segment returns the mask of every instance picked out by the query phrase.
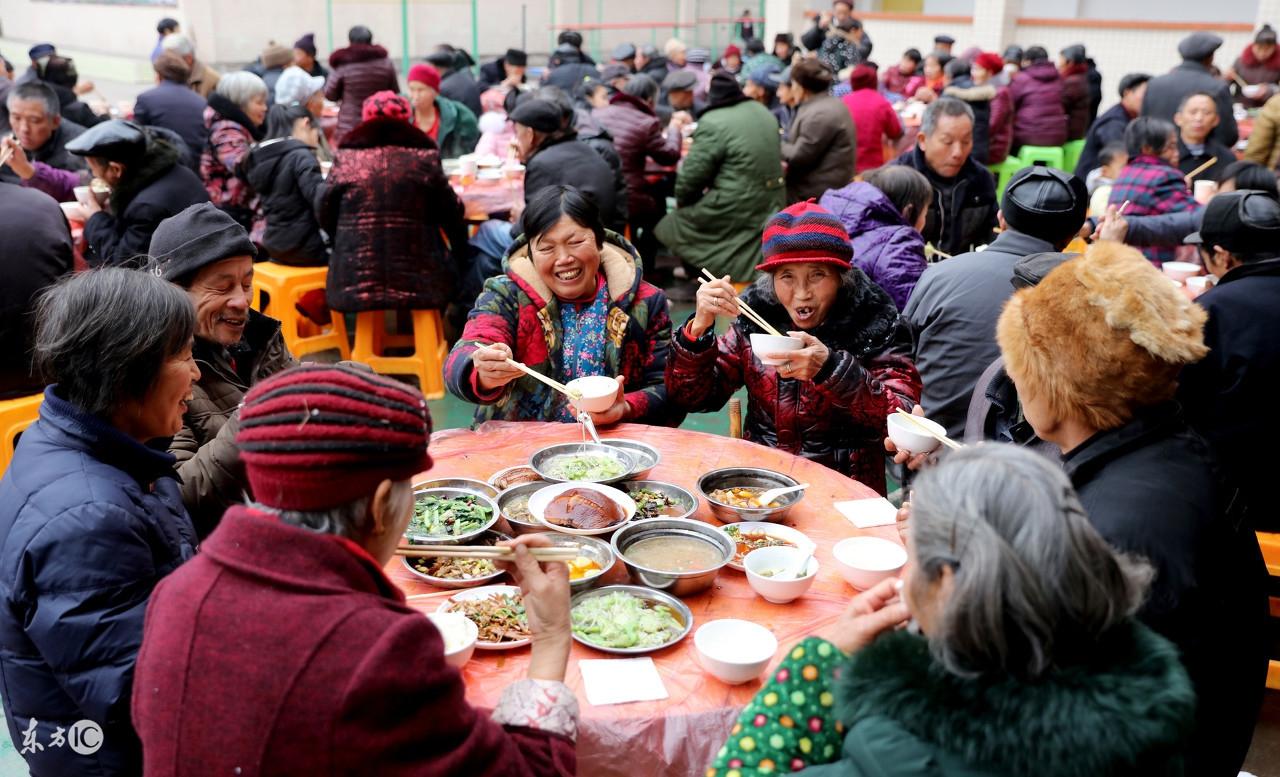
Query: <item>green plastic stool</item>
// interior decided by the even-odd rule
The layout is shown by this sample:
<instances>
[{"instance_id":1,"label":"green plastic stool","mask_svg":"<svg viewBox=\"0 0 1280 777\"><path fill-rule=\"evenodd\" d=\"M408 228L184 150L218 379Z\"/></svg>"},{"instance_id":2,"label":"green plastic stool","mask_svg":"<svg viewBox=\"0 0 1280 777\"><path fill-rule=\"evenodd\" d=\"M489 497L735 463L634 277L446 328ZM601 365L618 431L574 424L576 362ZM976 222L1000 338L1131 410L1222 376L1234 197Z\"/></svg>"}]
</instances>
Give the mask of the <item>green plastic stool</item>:
<instances>
[{"instance_id":1,"label":"green plastic stool","mask_svg":"<svg viewBox=\"0 0 1280 777\"><path fill-rule=\"evenodd\" d=\"M1065 159L1064 160L1065 164L1064 169L1068 172L1074 172L1085 147L1085 139L1070 141L1062 147Z\"/></svg>"},{"instance_id":2,"label":"green plastic stool","mask_svg":"<svg viewBox=\"0 0 1280 777\"><path fill-rule=\"evenodd\" d=\"M1038 163L1061 170L1069 171L1065 166L1066 156L1064 152L1064 147L1049 147L1023 146L1020 150L1019 155L1024 166L1029 166Z\"/></svg>"},{"instance_id":3,"label":"green plastic stool","mask_svg":"<svg viewBox=\"0 0 1280 777\"><path fill-rule=\"evenodd\" d=\"M1005 189L1014 174L1026 166L1019 157L1010 155L1003 162L995 165L991 165L989 169L996 178L997 197L1002 197Z\"/></svg>"}]
</instances>

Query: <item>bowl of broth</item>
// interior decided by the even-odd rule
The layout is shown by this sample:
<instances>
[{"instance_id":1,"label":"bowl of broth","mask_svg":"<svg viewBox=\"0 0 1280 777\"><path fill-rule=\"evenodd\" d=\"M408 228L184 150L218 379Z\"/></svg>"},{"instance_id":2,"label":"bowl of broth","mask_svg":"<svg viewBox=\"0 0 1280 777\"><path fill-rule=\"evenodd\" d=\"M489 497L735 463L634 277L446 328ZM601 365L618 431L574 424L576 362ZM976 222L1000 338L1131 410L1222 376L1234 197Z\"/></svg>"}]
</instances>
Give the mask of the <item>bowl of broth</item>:
<instances>
[{"instance_id":1,"label":"bowl of broth","mask_svg":"<svg viewBox=\"0 0 1280 777\"><path fill-rule=\"evenodd\" d=\"M501 492L495 500L499 508L502 517L507 523L511 533L517 535L529 533L545 532L547 528L532 515L528 507L529 498L539 490L551 484L547 481L537 480L516 485Z\"/></svg>"},{"instance_id":2,"label":"bowl of broth","mask_svg":"<svg viewBox=\"0 0 1280 777\"><path fill-rule=\"evenodd\" d=\"M615 555L623 561L633 581L638 584L679 596L696 594L712 586L720 571L735 555L736 547L729 537L705 522L680 518L655 518L626 524L614 534L611 542Z\"/></svg>"},{"instance_id":3,"label":"bowl of broth","mask_svg":"<svg viewBox=\"0 0 1280 777\"><path fill-rule=\"evenodd\" d=\"M804 498L805 491L793 492L779 497L768 505L761 505L757 497L767 490L798 485L798 481L782 473L762 468L744 467L727 467L706 472L698 481L697 489L717 519L724 523L744 521L781 521L794 505Z\"/></svg>"}]
</instances>

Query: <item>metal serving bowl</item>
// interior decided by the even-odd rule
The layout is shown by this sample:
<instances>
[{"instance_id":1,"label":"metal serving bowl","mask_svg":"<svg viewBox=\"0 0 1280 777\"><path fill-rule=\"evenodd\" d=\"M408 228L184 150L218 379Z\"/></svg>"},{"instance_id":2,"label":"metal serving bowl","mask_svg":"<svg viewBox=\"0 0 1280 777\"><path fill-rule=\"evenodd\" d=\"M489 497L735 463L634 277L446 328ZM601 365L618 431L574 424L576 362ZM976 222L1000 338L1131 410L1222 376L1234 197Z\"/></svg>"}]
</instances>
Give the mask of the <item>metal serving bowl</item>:
<instances>
[{"instance_id":1,"label":"metal serving bowl","mask_svg":"<svg viewBox=\"0 0 1280 777\"><path fill-rule=\"evenodd\" d=\"M547 528L531 516L529 521L524 521L513 518L508 511L508 506L516 497L523 496L527 497L544 487L552 484L547 481L539 480L514 486L499 493L496 502L503 517L507 522L513 534L518 535L545 532Z\"/></svg>"},{"instance_id":2,"label":"metal serving bowl","mask_svg":"<svg viewBox=\"0 0 1280 777\"><path fill-rule=\"evenodd\" d=\"M558 456L580 454L594 454L612 457L623 466L622 474L609 478L582 482L592 482L611 484L630 478L636 467L634 454L629 451L608 445L591 443L562 443L543 448L535 452L531 458L530 464L543 479L554 483L567 482L564 478L555 477L547 471L547 465Z\"/></svg>"},{"instance_id":3,"label":"metal serving bowl","mask_svg":"<svg viewBox=\"0 0 1280 777\"><path fill-rule=\"evenodd\" d=\"M612 543L613 551L624 563L633 581L641 585L666 592L674 596L685 596L698 593L712 586L720 571L736 555L736 545L728 536L709 524L698 520L670 518L657 518L630 522L613 534ZM711 569L687 572L672 572L656 570L638 565L627 559L626 550L640 540L659 536L676 536L697 537L722 551L721 561Z\"/></svg>"},{"instance_id":4,"label":"metal serving bowl","mask_svg":"<svg viewBox=\"0 0 1280 777\"><path fill-rule=\"evenodd\" d=\"M488 483L479 480L467 478L440 478L414 483L414 489L415 493L426 490L441 488L452 488L467 491L492 499L496 498L499 493L499 489Z\"/></svg>"},{"instance_id":5,"label":"metal serving bowl","mask_svg":"<svg viewBox=\"0 0 1280 777\"><path fill-rule=\"evenodd\" d=\"M725 523L744 521L778 521L785 517L791 508L803 498L805 491L789 493L778 498L779 506L770 508L756 508L736 507L711 499L710 492L731 487L753 487L767 489L799 485L798 481L784 474L766 469L743 467L731 467L709 471L699 479L697 487L700 494L707 502L716 518Z\"/></svg>"},{"instance_id":6,"label":"metal serving bowl","mask_svg":"<svg viewBox=\"0 0 1280 777\"><path fill-rule=\"evenodd\" d=\"M465 544L490 530L499 518L499 508L492 498L475 493L474 491L457 488L437 488L415 491L415 502L429 495L445 498L454 498L463 496L474 497L491 509L491 515L488 521L475 530L455 536L428 535L411 529L406 531L404 537L412 544Z\"/></svg>"},{"instance_id":7,"label":"metal serving bowl","mask_svg":"<svg viewBox=\"0 0 1280 777\"><path fill-rule=\"evenodd\" d=\"M540 476L528 464L523 464L504 468L490 476L488 483L496 488L501 492L521 484L541 480Z\"/></svg>"},{"instance_id":8,"label":"metal serving bowl","mask_svg":"<svg viewBox=\"0 0 1280 777\"><path fill-rule=\"evenodd\" d=\"M569 535L558 532L543 532L542 536L546 537L554 547L577 547L580 554L595 561L601 568L600 572L578 580L570 580L571 591L576 594L596 587L615 563L616 557L610 544L594 537Z\"/></svg>"},{"instance_id":9,"label":"metal serving bowl","mask_svg":"<svg viewBox=\"0 0 1280 777\"><path fill-rule=\"evenodd\" d=\"M460 579L435 577L419 570L413 566L414 562L424 561L429 562L431 557L417 558L401 557L404 564L411 574L432 585L444 589L460 589L477 587L490 584L503 575L504 571L500 569L489 575L474 578ZM468 544L479 545L496 545L499 541L511 540L510 536L497 531L488 531L473 540Z\"/></svg>"},{"instance_id":10,"label":"metal serving bowl","mask_svg":"<svg viewBox=\"0 0 1280 777\"><path fill-rule=\"evenodd\" d=\"M667 606L675 613L675 618L683 623L683 629L669 641L661 645L645 647L623 648L604 647L586 640L573 633L573 639L583 645L603 652L626 655L644 654L659 651L676 644L685 638L692 630L694 618L690 608L676 597L667 593L638 586L624 585L611 585L594 590L575 594L570 601L571 609L587 599L618 592L630 594L640 599Z\"/></svg>"},{"instance_id":11,"label":"metal serving bowl","mask_svg":"<svg viewBox=\"0 0 1280 777\"><path fill-rule=\"evenodd\" d=\"M661 454L655 447L639 441L616 438L601 439L603 444L622 449L632 454L636 461L635 470L629 474L629 478L636 479L647 479L652 471L661 461Z\"/></svg>"},{"instance_id":12,"label":"metal serving bowl","mask_svg":"<svg viewBox=\"0 0 1280 777\"><path fill-rule=\"evenodd\" d=\"M698 500L693 494L679 486L666 482L647 480L633 480L621 484L622 490L631 495L634 490L647 489L666 495L676 504L679 511L676 515L658 517L687 518L691 517L698 507ZM643 520L638 510L636 516L633 520Z\"/></svg>"}]
</instances>

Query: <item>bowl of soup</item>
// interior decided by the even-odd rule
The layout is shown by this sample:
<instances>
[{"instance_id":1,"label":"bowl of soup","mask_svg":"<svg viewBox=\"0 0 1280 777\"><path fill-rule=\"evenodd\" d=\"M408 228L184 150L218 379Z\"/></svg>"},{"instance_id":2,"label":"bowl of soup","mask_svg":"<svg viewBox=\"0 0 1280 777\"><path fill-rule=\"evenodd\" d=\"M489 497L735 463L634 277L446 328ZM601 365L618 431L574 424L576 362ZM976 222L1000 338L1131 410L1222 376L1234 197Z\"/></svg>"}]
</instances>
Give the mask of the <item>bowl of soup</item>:
<instances>
[{"instance_id":1,"label":"bowl of soup","mask_svg":"<svg viewBox=\"0 0 1280 777\"><path fill-rule=\"evenodd\" d=\"M611 543L616 556L622 560L634 582L678 596L686 596L701 592L712 586L722 569L735 556L736 546L727 536L709 524L697 520L677 518L653 518L627 524L614 533Z\"/></svg>"},{"instance_id":2,"label":"bowl of soup","mask_svg":"<svg viewBox=\"0 0 1280 777\"><path fill-rule=\"evenodd\" d=\"M537 480L513 486L502 491L495 500L499 508L502 517L506 522L512 534L517 535L531 533L544 532L547 528L533 516L528 506L529 501L533 494L550 484L548 481Z\"/></svg>"},{"instance_id":3,"label":"bowl of soup","mask_svg":"<svg viewBox=\"0 0 1280 777\"><path fill-rule=\"evenodd\" d=\"M798 485L798 481L785 474L767 469L747 467L728 467L707 472L698 480L697 489L717 519L724 523L732 523L742 521L779 521L785 517L792 507L804 497L805 491L792 492L779 497L766 505L760 503L758 497L767 490Z\"/></svg>"}]
</instances>

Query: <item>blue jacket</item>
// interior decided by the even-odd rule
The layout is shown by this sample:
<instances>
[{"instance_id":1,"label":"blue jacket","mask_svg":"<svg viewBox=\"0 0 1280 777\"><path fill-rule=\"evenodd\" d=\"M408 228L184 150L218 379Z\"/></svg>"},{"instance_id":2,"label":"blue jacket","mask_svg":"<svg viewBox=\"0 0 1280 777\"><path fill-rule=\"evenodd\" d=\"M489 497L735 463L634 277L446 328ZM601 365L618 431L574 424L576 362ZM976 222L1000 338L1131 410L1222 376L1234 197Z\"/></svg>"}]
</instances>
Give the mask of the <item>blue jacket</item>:
<instances>
[{"instance_id":1,"label":"blue jacket","mask_svg":"<svg viewBox=\"0 0 1280 777\"><path fill-rule=\"evenodd\" d=\"M139 444L98 418L86 414L57 395L55 386L47 388L39 420L23 434L8 471L0 482L0 692L13 745L26 757L32 777L129 775L141 773L140 747L130 722L129 705L135 659L141 642L144 612L155 584L195 554L195 533L182 503L171 454ZM71 728L83 719L101 726L101 748L88 756L71 750ZM56 747L59 728L66 743ZM26 748L29 739L43 749Z\"/></svg>"},{"instance_id":2,"label":"blue jacket","mask_svg":"<svg viewBox=\"0 0 1280 777\"><path fill-rule=\"evenodd\" d=\"M868 277L889 294L899 311L905 308L912 291L927 265L923 237L906 220L885 194L869 183L855 182L838 189L832 189L823 194L818 203L839 218L850 237L855 265L866 273Z\"/></svg>"}]
</instances>

